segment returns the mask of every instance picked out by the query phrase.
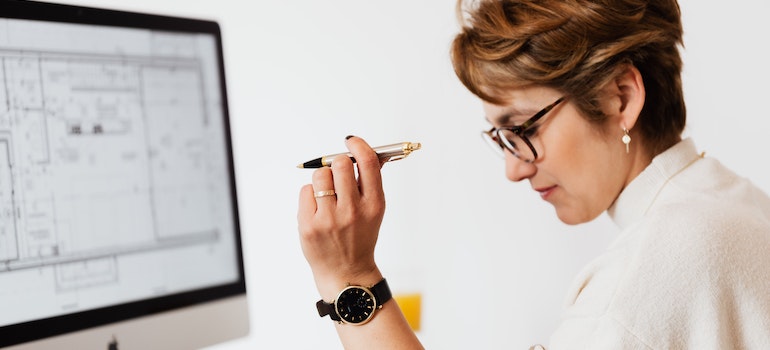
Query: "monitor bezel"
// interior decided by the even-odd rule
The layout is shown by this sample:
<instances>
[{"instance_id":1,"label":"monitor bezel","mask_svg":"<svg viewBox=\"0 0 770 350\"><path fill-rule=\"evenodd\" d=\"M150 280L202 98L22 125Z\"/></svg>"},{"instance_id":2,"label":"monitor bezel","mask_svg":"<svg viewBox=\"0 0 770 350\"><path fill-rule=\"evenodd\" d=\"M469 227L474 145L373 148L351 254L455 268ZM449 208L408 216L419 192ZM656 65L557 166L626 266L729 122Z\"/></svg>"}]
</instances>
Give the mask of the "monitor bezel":
<instances>
[{"instance_id":1,"label":"monitor bezel","mask_svg":"<svg viewBox=\"0 0 770 350\"><path fill-rule=\"evenodd\" d=\"M232 201L234 230L237 260L238 280L232 283L111 306L59 316L0 327L0 348L52 337L118 322L161 313L236 296L246 294L245 275L236 189L234 160L225 75L223 46L220 25L212 20L178 17L120 10L114 10L72 5L16 0L0 0L0 18L31 20L51 22L81 24L178 32L210 34L215 38L218 62L219 86L222 99L221 103L226 145L227 162L229 173L230 194Z\"/></svg>"}]
</instances>

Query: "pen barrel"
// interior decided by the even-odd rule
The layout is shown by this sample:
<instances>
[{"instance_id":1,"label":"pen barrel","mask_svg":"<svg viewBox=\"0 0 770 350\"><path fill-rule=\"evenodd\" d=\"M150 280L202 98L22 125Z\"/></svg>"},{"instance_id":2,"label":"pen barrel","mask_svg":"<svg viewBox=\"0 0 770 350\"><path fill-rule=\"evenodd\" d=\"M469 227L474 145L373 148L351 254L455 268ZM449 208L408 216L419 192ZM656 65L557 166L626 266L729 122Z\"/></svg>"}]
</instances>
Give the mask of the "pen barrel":
<instances>
[{"instance_id":1,"label":"pen barrel","mask_svg":"<svg viewBox=\"0 0 770 350\"><path fill-rule=\"evenodd\" d=\"M403 142L389 145L381 146L373 148L380 160L390 161L395 160L402 159L409 155L413 151L418 149L422 146L419 143ZM343 155L347 156L355 162L355 159L352 154L348 152L349 153L342 153L330 155L322 157L322 162L323 166L331 166L333 159L338 156Z\"/></svg>"},{"instance_id":2,"label":"pen barrel","mask_svg":"<svg viewBox=\"0 0 770 350\"><path fill-rule=\"evenodd\" d=\"M412 152L413 149L410 142L404 142L402 143L394 144L390 145L382 146L374 148L374 150L377 154L379 159L389 161L403 158L407 156Z\"/></svg>"}]
</instances>

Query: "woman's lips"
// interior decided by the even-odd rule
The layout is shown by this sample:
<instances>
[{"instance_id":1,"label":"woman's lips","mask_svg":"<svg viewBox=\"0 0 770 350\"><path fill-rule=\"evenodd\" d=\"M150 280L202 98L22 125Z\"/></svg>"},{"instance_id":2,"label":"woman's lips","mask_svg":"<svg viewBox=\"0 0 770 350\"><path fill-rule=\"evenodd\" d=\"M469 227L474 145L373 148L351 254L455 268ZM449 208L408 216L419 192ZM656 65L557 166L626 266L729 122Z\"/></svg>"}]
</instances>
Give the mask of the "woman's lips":
<instances>
[{"instance_id":1,"label":"woman's lips","mask_svg":"<svg viewBox=\"0 0 770 350\"><path fill-rule=\"evenodd\" d=\"M537 188L535 189L540 195L543 200L547 200L548 198L558 186L554 185L549 187Z\"/></svg>"}]
</instances>

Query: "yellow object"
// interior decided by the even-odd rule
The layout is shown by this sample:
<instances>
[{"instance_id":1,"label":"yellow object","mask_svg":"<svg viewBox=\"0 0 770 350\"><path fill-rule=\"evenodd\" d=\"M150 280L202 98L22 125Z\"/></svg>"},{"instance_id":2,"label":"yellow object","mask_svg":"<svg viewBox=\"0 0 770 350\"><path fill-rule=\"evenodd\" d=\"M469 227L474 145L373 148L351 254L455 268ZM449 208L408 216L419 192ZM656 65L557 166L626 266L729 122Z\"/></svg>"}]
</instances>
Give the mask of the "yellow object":
<instances>
[{"instance_id":1,"label":"yellow object","mask_svg":"<svg viewBox=\"0 0 770 350\"><path fill-rule=\"evenodd\" d=\"M417 293L413 293L409 294L398 294L393 296L394 300L396 301L405 317L412 330L416 331L420 330L421 310L421 294Z\"/></svg>"}]
</instances>

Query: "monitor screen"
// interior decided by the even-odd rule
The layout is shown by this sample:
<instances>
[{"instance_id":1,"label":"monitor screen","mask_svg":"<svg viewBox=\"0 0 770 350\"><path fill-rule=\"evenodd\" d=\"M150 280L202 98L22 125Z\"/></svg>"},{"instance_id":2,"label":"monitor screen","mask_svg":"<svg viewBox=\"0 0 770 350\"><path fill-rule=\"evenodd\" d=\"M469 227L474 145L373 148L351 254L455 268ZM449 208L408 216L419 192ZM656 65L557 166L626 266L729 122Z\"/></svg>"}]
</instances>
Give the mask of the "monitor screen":
<instances>
[{"instance_id":1,"label":"monitor screen","mask_svg":"<svg viewBox=\"0 0 770 350\"><path fill-rule=\"evenodd\" d=\"M216 22L59 5L3 0L0 4L0 228L0 348L165 312L244 294L245 289L220 31Z\"/></svg>"}]
</instances>

